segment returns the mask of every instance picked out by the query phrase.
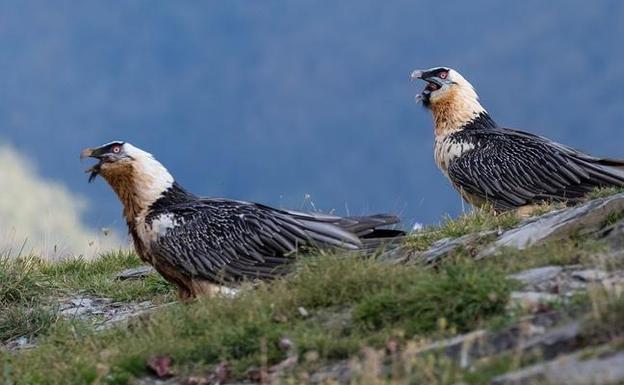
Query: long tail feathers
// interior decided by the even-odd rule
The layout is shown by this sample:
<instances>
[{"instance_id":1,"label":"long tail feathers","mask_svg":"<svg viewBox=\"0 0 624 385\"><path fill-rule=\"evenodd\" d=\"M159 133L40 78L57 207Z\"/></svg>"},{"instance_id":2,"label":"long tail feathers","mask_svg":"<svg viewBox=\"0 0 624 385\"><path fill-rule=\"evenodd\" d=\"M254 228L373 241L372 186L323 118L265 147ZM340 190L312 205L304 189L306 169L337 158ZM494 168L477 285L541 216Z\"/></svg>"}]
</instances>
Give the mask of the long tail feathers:
<instances>
[{"instance_id":1,"label":"long tail feathers","mask_svg":"<svg viewBox=\"0 0 624 385\"><path fill-rule=\"evenodd\" d=\"M613 159L609 159L605 158L604 159L600 159L599 164L606 166L615 168L621 170L624 172L624 160Z\"/></svg>"},{"instance_id":2,"label":"long tail feathers","mask_svg":"<svg viewBox=\"0 0 624 385\"><path fill-rule=\"evenodd\" d=\"M362 243L361 251L368 253L372 253L381 249L391 247L400 244L406 235L405 231L389 228L378 228L397 224L401 221L397 216L382 214L359 217L348 217L344 219L357 223L346 227L347 230L355 233L360 239Z\"/></svg>"},{"instance_id":3,"label":"long tail feathers","mask_svg":"<svg viewBox=\"0 0 624 385\"><path fill-rule=\"evenodd\" d=\"M366 216L342 217L317 213L303 213L289 210L282 218L286 222L291 222L298 225L303 232L320 247L335 247L350 250L368 250L386 243L390 240L397 240L406 235L404 231L394 229L378 228L397 224L401 221L397 216L385 214Z\"/></svg>"},{"instance_id":4,"label":"long tail feathers","mask_svg":"<svg viewBox=\"0 0 624 385\"><path fill-rule=\"evenodd\" d=\"M604 187L613 186L624 186L624 162L610 159L600 159L594 162L585 162L585 168L589 173L591 178L596 182L598 186Z\"/></svg>"}]
</instances>

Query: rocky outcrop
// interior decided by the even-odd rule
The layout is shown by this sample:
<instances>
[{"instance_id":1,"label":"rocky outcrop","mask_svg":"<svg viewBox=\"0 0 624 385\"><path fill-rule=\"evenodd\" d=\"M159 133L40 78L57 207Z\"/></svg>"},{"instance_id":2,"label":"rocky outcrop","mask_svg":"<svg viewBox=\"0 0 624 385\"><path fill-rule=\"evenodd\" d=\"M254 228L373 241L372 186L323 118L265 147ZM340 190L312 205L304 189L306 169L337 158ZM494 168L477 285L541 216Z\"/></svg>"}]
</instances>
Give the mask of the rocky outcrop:
<instances>
[{"instance_id":1,"label":"rocky outcrop","mask_svg":"<svg viewBox=\"0 0 624 385\"><path fill-rule=\"evenodd\" d=\"M124 270L114 275L113 279L119 280L123 280L138 279L144 278L151 274L157 271L151 266L140 266L138 267Z\"/></svg>"},{"instance_id":2,"label":"rocky outcrop","mask_svg":"<svg viewBox=\"0 0 624 385\"><path fill-rule=\"evenodd\" d=\"M495 385L521 385L540 384L544 383L554 385L589 385L617 384L624 381L624 352L616 352L610 351L607 345L603 349L607 352L592 358L585 357L596 353L594 349L580 352L570 355L565 355L554 360L538 364L495 378L490 384Z\"/></svg>"},{"instance_id":3,"label":"rocky outcrop","mask_svg":"<svg viewBox=\"0 0 624 385\"><path fill-rule=\"evenodd\" d=\"M53 305L58 311L58 316L68 320L78 320L85 321L91 324L95 330L103 330L113 326L145 315L165 306L170 305L174 303L156 304L151 301L129 301L127 302L117 301L107 298L85 295L77 295L66 298L60 298L57 305ZM20 350L33 348L37 346L37 340L22 336L8 342L0 348L12 352L16 352Z\"/></svg>"},{"instance_id":4,"label":"rocky outcrop","mask_svg":"<svg viewBox=\"0 0 624 385\"><path fill-rule=\"evenodd\" d=\"M581 205L548 213L538 217L529 219L513 229L506 231L494 242L479 253L478 257L485 257L493 254L502 247L511 247L521 250L539 243L568 237L574 234L591 234L603 229L608 222L614 218L621 218L624 213L624 193L591 201ZM617 231L622 231L620 226Z\"/></svg>"},{"instance_id":5,"label":"rocky outcrop","mask_svg":"<svg viewBox=\"0 0 624 385\"><path fill-rule=\"evenodd\" d=\"M594 200L578 206L558 210L539 216L527 219L514 228L504 231L485 231L469 234L455 238L446 238L436 241L425 251L415 251L408 245L400 246L382 254L381 259L395 263L415 263L432 264L459 250L465 250L479 259L493 255L503 248L513 248L522 250L537 244L578 235L594 235L598 238L604 238L611 244L614 250L624 250L624 221L616 221L624 217L624 192L608 197ZM618 223L609 223L614 221Z\"/></svg>"}]
</instances>

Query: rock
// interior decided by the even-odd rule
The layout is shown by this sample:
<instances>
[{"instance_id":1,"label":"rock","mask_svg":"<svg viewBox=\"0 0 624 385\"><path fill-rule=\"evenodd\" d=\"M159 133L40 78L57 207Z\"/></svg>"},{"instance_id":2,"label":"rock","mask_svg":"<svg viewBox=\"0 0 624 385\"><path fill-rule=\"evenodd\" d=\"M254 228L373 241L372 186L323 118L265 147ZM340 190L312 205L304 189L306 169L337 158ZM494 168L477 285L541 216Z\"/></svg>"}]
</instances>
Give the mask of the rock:
<instances>
[{"instance_id":1,"label":"rock","mask_svg":"<svg viewBox=\"0 0 624 385\"><path fill-rule=\"evenodd\" d=\"M60 316L67 318L75 318L86 319L92 316L103 313L103 309L108 306L111 306L111 299L106 298L80 296L71 298L60 304Z\"/></svg>"},{"instance_id":2,"label":"rock","mask_svg":"<svg viewBox=\"0 0 624 385\"><path fill-rule=\"evenodd\" d=\"M270 373L271 377L274 381L279 379L280 376L284 374L284 372L289 370L293 368L299 361L299 355L291 355L279 363L268 368L268 372Z\"/></svg>"},{"instance_id":3,"label":"rock","mask_svg":"<svg viewBox=\"0 0 624 385\"><path fill-rule=\"evenodd\" d=\"M299 315L300 313L301 317L306 318L309 316L309 312L303 307L299 307L297 308Z\"/></svg>"},{"instance_id":4,"label":"rock","mask_svg":"<svg viewBox=\"0 0 624 385\"><path fill-rule=\"evenodd\" d=\"M428 250L420 254L418 260L427 264L434 263L445 257L453 252L462 248L466 249L470 249L484 240L497 234L497 231L486 231L478 233L469 234L456 238L445 238L435 242Z\"/></svg>"},{"instance_id":5,"label":"rock","mask_svg":"<svg viewBox=\"0 0 624 385\"><path fill-rule=\"evenodd\" d=\"M462 368L468 367L473 360L482 356L480 347L487 345L491 336L486 330L478 330L476 331L461 335L448 339L434 342L424 347L413 352L415 355L423 355L434 352L443 352L446 357L450 357L459 361Z\"/></svg>"},{"instance_id":6,"label":"rock","mask_svg":"<svg viewBox=\"0 0 624 385\"><path fill-rule=\"evenodd\" d=\"M174 373L172 369L172 359L168 356L163 355L159 356L154 356L149 358L146 363L146 367L150 370L160 379L173 377Z\"/></svg>"},{"instance_id":7,"label":"rock","mask_svg":"<svg viewBox=\"0 0 624 385\"><path fill-rule=\"evenodd\" d=\"M120 280L138 279L143 278L155 272L155 269L151 266L140 266L140 267L128 269L114 275L113 279Z\"/></svg>"},{"instance_id":8,"label":"rock","mask_svg":"<svg viewBox=\"0 0 624 385\"><path fill-rule=\"evenodd\" d=\"M624 292L624 277L616 277L612 278L606 279L601 282L604 289L609 292L613 294L616 298L620 298Z\"/></svg>"},{"instance_id":9,"label":"rock","mask_svg":"<svg viewBox=\"0 0 624 385\"><path fill-rule=\"evenodd\" d=\"M544 310L545 306L562 299L558 296L553 294L540 292L528 291L515 291L510 294L510 303L509 305L513 307L518 306L533 313Z\"/></svg>"},{"instance_id":10,"label":"rock","mask_svg":"<svg viewBox=\"0 0 624 385\"><path fill-rule=\"evenodd\" d=\"M70 302L76 307L91 307L92 302L94 302L91 299L83 297L79 297L77 298L71 299Z\"/></svg>"},{"instance_id":11,"label":"rock","mask_svg":"<svg viewBox=\"0 0 624 385\"><path fill-rule=\"evenodd\" d=\"M500 247L511 247L522 250L526 248L545 241L562 238L578 231L589 233L597 231L603 225L610 215L616 215L624 211L624 193L594 200L578 206L559 210L534 218L525 221L517 227L504 232L496 241L478 254L476 258L482 258L494 254Z\"/></svg>"},{"instance_id":12,"label":"rock","mask_svg":"<svg viewBox=\"0 0 624 385\"><path fill-rule=\"evenodd\" d=\"M452 253L458 250L463 249L471 250L486 240L495 237L499 231L485 231L477 233L469 234L456 238L444 238L434 242L428 250L424 251L416 251L407 246L400 246L382 254L379 259L387 262L400 263L417 263L430 264L435 263Z\"/></svg>"},{"instance_id":13,"label":"rock","mask_svg":"<svg viewBox=\"0 0 624 385\"><path fill-rule=\"evenodd\" d=\"M555 360L538 364L494 378L490 384L495 385L519 385L541 383L568 385L584 385L591 384L598 385L619 383L624 380L624 352L619 352L587 359L582 358L587 355L586 351L564 356Z\"/></svg>"},{"instance_id":14,"label":"rock","mask_svg":"<svg viewBox=\"0 0 624 385\"><path fill-rule=\"evenodd\" d=\"M508 276L508 278L519 281L526 285L534 285L553 279L563 271L563 268L559 266L547 266L525 270L521 272Z\"/></svg>"},{"instance_id":15,"label":"rock","mask_svg":"<svg viewBox=\"0 0 624 385\"><path fill-rule=\"evenodd\" d=\"M608 274L604 271L595 269L590 269L586 270L578 271L572 273L572 277L580 280L586 282L592 282L601 281L607 278Z\"/></svg>"},{"instance_id":16,"label":"rock","mask_svg":"<svg viewBox=\"0 0 624 385\"><path fill-rule=\"evenodd\" d=\"M580 332L579 328L573 330L568 325L556 326L561 320L570 316L570 314L559 312L540 313L525 319L516 324L495 332L480 330L439 341L435 341L410 353L410 356L419 356L431 353L441 353L446 357L455 361L463 368L467 368L476 360L497 355L510 350L516 352L527 350L543 349L544 353L550 355L552 351L551 347L559 347L563 350L565 346L570 346L574 344L565 342L577 337Z\"/></svg>"},{"instance_id":17,"label":"rock","mask_svg":"<svg viewBox=\"0 0 624 385\"><path fill-rule=\"evenodd\" d=\"M229 298L233 298L237 296L240 291L240 289L239 288L235 288L223 286L219 286L219 290L218 293L222 296Z\"/></svg>"},{"instance_id":18,"label":"rock","mask_svg":"<svg viewBox=\"0 0 624 385\"><path fill-rule=\"evenodd\" d=\"M110 306L121 305L111 309L105 309L105 319L102 321L97 323L94 330L103 330L119 324L119 323L128 321L135 318L140 317L155 310L171 305L174 303L169 303L161 305L156 305L149 301L142 301L144 302L136 303L112 304Z\"/></svg>"},{"instance_id":19,"label":"rock","mask_svg":"<svg viewBox=\"0 0 624 385\"><path fill-rule=\"evenodd\" d=\"M90 314L90 309L86 307L82 307L78 306L80 307L72 307L61 311L60 314L62 317L69 318L79 318L85 314Z\"/></svg>"},{"instance_id":20,"label":"rock","mask_svg":"<svg viewBox=\"0 0 624 385\"><path fill-rule=\"evenodd\" d=\"M551 359L561 354L570 352L578 348L582 342L582 321L577 320L551 329L540 335L534 336L523 342L522 347L522 351L538 351L543 360Z\"/></svg>"},{"instance_id":21,"label":"rock","mask_svg":"<svg viewBox=\"0 0 624 385\"><path fill-rule=\"evenodd\" d=\"M10 352L15 352L26 349L30 349L36 347L36 343L27 337L26 336L22 336L9 341L4 345L0 344L0 351L4 350Z\"/></svg>"},{"instance_id":22,"label":"rock","mask_svg":"<svg viewBox=\"0 0 624 385\"><path fill-rule=\"evenodd\" d=\"M621 252L624 248L624 220L620 220L620 221L606 228L600 235L605 238L608 244L615 250L620 251L620 256L624 258L624 253Z\"/></svg>"},{"instance_id":23,"label":"rock","mask_svg":"<svg viewBox=\"0 0 624 385\"><path fill-rule=\"evenodd\" d=\"M353 370L347 361L343 361L338 363L324 367L319 370L317 370L309 377L308 382L311 384L348 384L352 382L353 376Z\"/></svg>"},{"instance_id":24,"label":"rock","mask_svg":"<svg viewBox=\"0 0 624 385\"><path fill-rule=\"evenodd\" d=\"M580 265L570 265L568 266L549 266L526 270L515 274L509 275L507 278L523 282L523 292L535 292L558 295L562 298L573 296L582 290L586 290L589 280L598 279L602 281L608 278L608 274L603 272L604 274L589 270Z\"/></svg>"},{"instance_id":25,"label":"rock","mask_svg":"<svg viewBox=\"0 0 624 385\"><path fill-rule=\"evenodd\" d=\"M77 318L86 321L92 321L96 330L103 330L117 323L126 321L132 318L141 316L152 310L172 304L172 303L157 305L150 301L134 302L114 302L108 298L80 296L66 299L59 306L60 311L59 314L63 317L73 319Z\"/></svg>"},{"instance_id":26,"label":"rock","mask_svg":"<svg viewBox=\"0 0 624 385\"><path fill-rule=\"evenodd\" d=\"M278 347L283 351L287 351L285 352L292 351L293 351L295 347L294 343L288 338L286 337L282 337L278 342Z\"/></svg>"}]
</instances>

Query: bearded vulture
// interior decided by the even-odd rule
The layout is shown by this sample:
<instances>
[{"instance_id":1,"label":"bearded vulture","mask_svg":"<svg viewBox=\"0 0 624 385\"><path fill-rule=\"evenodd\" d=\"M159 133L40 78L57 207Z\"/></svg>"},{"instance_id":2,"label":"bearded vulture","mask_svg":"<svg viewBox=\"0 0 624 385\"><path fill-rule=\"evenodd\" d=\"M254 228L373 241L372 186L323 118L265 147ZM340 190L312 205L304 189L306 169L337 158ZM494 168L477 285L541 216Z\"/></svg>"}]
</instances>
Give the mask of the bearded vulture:
<instances>
[{"instance_id":1,"label":"bearded vulture","mask_svg":"<svg viewBox=\"0 0 624 385\"><path fill-rule=\"evenodd\" d=\"M306 213L272 208L261 204L217 198L201 198L187 191L177 183L167 169L150 154L128 143L117 141L102 146L83 150L80 158L89 157L97 159L98 163L88 170L91 182L98 174L105 179L123 204L123 213L137 253L145 261L153 265L164 278L177 286L182 299L193 298L200 294L211 294L217 285L233 285L244 280L269 279L285 273L300 250L333 248L348 250L369 250L380 245L383 240L403 236L403 231L377 228L398 223L400 219L391 215L378 215L346 218L316 213Z\"/></svg>"},{"instance_id":2,"label":"bearded vulture","mask_svg":"<svg viewBox=\"0 0 624 385\"><path fill-rule=\"evenodd\" d=\"M624 186L624 161L595 157L540 136L499 126L482 106L473 87L461 74L451 68L438 67L425 70L414 70L411 75L412 80L419 79L427 82L425 89L415 98L430 110L433 116L435 136L434 154L437 165L467 202L477 207L489 203L498 211L507 211L549 201L573 203L579 202L592 190L599 187Z\"/></svg>"}]
</instances>

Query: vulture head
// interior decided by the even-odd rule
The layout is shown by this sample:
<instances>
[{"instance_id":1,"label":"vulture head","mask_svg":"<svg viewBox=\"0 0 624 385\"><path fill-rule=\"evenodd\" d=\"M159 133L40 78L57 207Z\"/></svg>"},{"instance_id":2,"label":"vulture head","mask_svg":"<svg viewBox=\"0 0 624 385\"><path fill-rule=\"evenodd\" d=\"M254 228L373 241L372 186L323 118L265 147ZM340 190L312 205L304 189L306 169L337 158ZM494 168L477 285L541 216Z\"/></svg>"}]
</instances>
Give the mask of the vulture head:
<instances>
[{"instance_id":1,"label":"vulture head","mask_svg":"<svg viewBox=\"0 0 624 385\"><path fill-rule=\"evenodd\" d=\"M89 182L93 181L98 175L102 176L116 193L127 211L131 209L132 212L148 207L173 185L174 179L164 166L154 158L151 154L123 141L116 141L97 147L84 149L79 157L83 159L87 157L97 159L97 163L86 171L90 173Z\"/></svg>"},{"instance_id":2,"label":"vulture head","mask_svg":"<svg viewBox=\"0 0 624 385\"><path fill-rule=\"evenodd\" d=\"M486 110L479 104L479 97L471 84L456 70L446 67L436 67L425 70L416 70L411 73L411 80L422 80L427 83L424 89L416 95L416 101L421 103L432 112L437 134L457 130Z\"/></svg>"}]
</instances>

